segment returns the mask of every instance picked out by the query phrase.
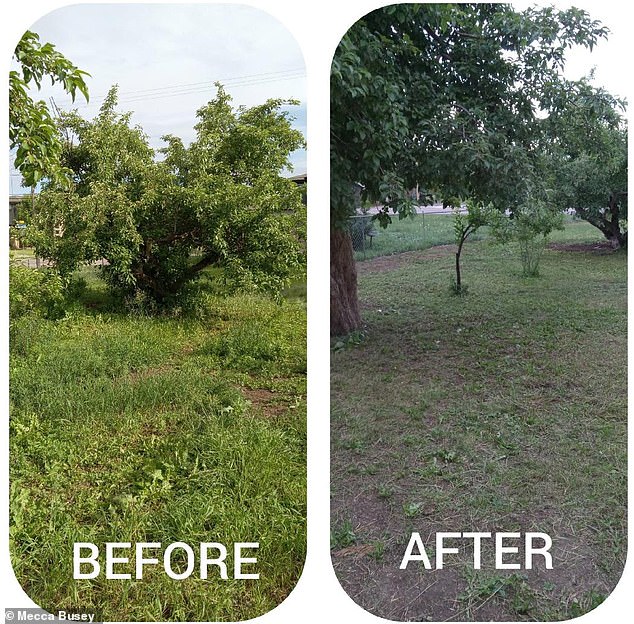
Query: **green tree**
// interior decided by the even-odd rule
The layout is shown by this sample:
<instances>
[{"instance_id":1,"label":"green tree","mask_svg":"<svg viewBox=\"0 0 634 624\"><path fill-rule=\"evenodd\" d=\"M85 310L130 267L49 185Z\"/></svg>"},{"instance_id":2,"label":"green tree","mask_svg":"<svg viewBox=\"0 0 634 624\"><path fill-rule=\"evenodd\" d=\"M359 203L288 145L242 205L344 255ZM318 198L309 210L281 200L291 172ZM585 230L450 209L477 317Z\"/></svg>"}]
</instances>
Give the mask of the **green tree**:
<instances>
[{"instance_id":1,"label":"green tree","mask_svg":"<svg viewBox=\"0 0 634 624\"><path fill-rule=\"evenodd\" d=\"M625 103L601 89L594 88L587 80L564 84L565 88L555 93L552 100L559 104L545 122L545 160L544 175L549 177L553 191L553 201L562 210L574 208L577 215L598 228L614 247L627 247L627 124L621 113L625 110Z\"/></svg>"},{"instance_id":2,"label":"green tree","mask_svg":"<svg viewBox=\"0 0 634 624\"><path fill-rule=\"evenodd\" d=\"M33 85L39 90L45 77L50 77L51 84L60 83L74 101L78 90L88 101L88 89L83 78L90 75L79 69L54 48L51 43L41 44L38 35L31 31L26 31L17 45L13 57L18 69L11 70L9 76L9 128L10 148L15 150L15 166L21 174L26 185L33 187L44 177L56 177L61 181L66 173L60 166L61 142L56 125L44 100L34 101L29 92Z\"/></svg>"},{"instance_id":3,"label":"green tree","mask_svg":"<svg viewBox=\"0 0 634 624\"><path fill-rule=\"evenodd\" d=\"M230 98L218 84L217 96L197 112L196 139L187 148L179 138L169 135L164 137L163 159L157 163L141 128L130 126L130 115L116 112L116 87L111 90L95 120L87 121L74 114L64 117L64 132L69 136L62 161L73 171L73 188L69 191L53 185L40 196L38 252L53 261L62 274L69 275L80 263L105 259L104 276L115 289L127 295L140 291L161 303L181 294L182 288L208 266L221 266L239 284L273 292L279 291L304 264L305 211L297 185L279 174L284 167L290 167L289 154L303 144L302 134L292 128L284 105L296 103L273 99L257 107L233 109Z\"/></svg>"},{"instance_id":4,"label":"green tree","mask_svg":"<svg viewBox=\"0 0 634 624\"><path fill-rule=\"evenodd\" d=\"M524 203L540 181L535 177L535 144L541 130L538 110L548 110L549 85L559 82L566 50L576 44L592 47L607 31L579 9L531 8L519 13L507 4L405 4L388 6L368 14L351 27L342 40L333 59L331 75L331 334L344 334L358 328L361 322L356 295L356 273L349 239L343 225L353 209L353 184L362 183L369 198L383 202L384 210L377 216L384 226L392 214L407 215L412 209L408 190L420 184L428 196L450 203L452 197L464 197L505 210Z\"/></svg>"},{"instance_id":5,"label":"green tree","mask_svg":"<svg viewBox=\"0 0 634 624\"><path fill-rule=\"evenodd\" d=\"M479 229L484 226L492 224L494 212L495 210L491 204L486 205L469 200L466 203L467 212L463 213L458 209L454 209L454 236L457 249L455 255L455 280L452 286L454 293L459 295L466 294L466 286L462 283L461 268L460 261L463 247L467 239Z\"/></svg>"}]
</instances>

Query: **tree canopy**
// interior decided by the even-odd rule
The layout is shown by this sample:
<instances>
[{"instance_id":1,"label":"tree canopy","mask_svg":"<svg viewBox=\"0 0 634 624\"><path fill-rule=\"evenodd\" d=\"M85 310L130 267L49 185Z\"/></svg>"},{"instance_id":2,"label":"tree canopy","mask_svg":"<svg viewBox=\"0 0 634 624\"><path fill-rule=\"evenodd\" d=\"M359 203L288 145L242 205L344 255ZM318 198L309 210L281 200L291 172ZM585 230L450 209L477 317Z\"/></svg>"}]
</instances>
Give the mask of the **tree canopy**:
<instances>
[{"instance_id":1,"label":"tree canopy","mask_svg":"<svg viewBox=\"0 0 634 624\"><path fill-rule=\"evenodd\" d=\"M547 140L543 147L545 154L543 170L544 178L552 189L551 199L554 205L561 210L573 208L579 216L599 229L614 247L626 247L627 240L627 124L621 113L626 109L624 102L584 80L565 84L560 99L560 105L545 121Z\"/></svg>"},{"instance_id":2,"label":"tree canopy","mask_svg":"<svg viewBox=\"0 0 634 624\"><path fill-rule=\"evenodd\" d=\"M351 183L361 182L372 199L389 199L398 210L403 192L419 183L442 198L468 197L509 207L525 184L532 146L539 128L538 110L549 110L558 91L551 88L559 83L566 50L576 44L592 47L608 31L580 9L531 8L519 13L506 4L407 4L389 6L372 12L353 25L342 40L332 63L331 124L332 200L334 222L350 212Z\"/></svg>"},{"instance_id":3,"label":"tree canopy","mask_svg":"<svg viewBox=\"0 0 634 624\"><path fill-rule=\"evenodd\" d=\"M509 4L398 4L373 11L354 24L342 39L331 65L331 237L345 237L343 226L354 208L353 184L361 183L368 198L382 203L379 220L387 225L391 214L408 215L412 209L409 191L419 184L429 201L433 198L450 205L468 198L506 211L546 193L538 168L541 157L539 150L543 116L559 104L561 76L566 51L576 44L591 48L607 34L607 29L580 9L531 8L517 13ZM343 311L357 303L354 269L344 241L334 240L333 248L340 251L331 256L331 303L332 333L346 333L360 326L358 310Z\"/></svg>"},{"instance_id":4,"label":"tree canopy","mask_svg":"<svg viewBox=\"0 0 634 624\"><path fill-rule=\"evenodd\" d=\"M302 134L291 127L289 115L283 108L295 102L276 99L251 108L232 108L231 99L218 84L216 97L197 112L196 139L187 147L178 137L167 135L158 161L141 127L131 125L131 114L117 112L117 87L112 89L94 120L85 120L75 113L64 115L61 120L64 143L62 163L74 173L71 191L52 183L39 197L37 250L43 257L51 259L62 274L67 276L81 263L105 259L104 276L116 290L128 295L140 291L160 303L174 297L205 268L213 265L225 267L225 275L239 283L275 293L303 266L305 220L301 192L295 183L279 175L284 167L290 167L289 154L304 143Z\"/></svg>"},{"instance_id":5,"label":"tree canopy","mask_svg":"<svg viewBox=\"0 0 634 624\"><path fill-rule=\"evenodd\" d=\"M38 34L27 30L14 50L13 58L19 68L9 71L9 127L10 149L16 149L15 165L27 186L35 186L44 176L62 178L66 172L60 169L59 158L61 154L61 144L56 125L45 102L41 100L34 101L29 92L33 85L39 90L43 80L47 77L51 79L51 84L60 83L74 101L78 90L88 100L88 90L84 78L88 73L79 69L54 48L51 43L41 43Z\"/></svg>"}]
</instances>

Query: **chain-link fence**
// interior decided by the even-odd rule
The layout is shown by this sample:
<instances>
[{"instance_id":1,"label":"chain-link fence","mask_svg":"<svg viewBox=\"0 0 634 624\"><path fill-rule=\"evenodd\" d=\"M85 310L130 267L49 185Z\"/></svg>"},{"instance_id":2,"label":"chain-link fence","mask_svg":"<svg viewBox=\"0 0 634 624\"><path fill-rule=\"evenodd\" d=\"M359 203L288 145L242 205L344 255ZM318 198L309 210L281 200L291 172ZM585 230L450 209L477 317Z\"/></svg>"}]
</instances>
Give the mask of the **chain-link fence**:
<instances>
[{"instance_id":1,"label":"chain-link fence","mask_svg":"<svg viewBox=\"0 0 634 624\"><path fill-rule=\"evenodd\" d=\"M371 247L373 239L377 232L372 216L368 214L363 214L350 217L348 223L348 227L351 238L354 251L365 253L366 249Z\"/></svg>"}]
</instances>

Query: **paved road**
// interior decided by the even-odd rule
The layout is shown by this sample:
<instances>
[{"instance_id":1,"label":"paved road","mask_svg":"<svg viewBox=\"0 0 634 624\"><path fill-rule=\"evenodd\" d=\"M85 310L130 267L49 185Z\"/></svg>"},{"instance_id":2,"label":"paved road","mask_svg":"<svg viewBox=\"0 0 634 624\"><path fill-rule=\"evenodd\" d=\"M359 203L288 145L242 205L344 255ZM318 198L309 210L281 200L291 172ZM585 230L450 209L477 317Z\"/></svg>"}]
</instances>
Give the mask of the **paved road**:
<instances>
[{"instance_id":1,"label":"paved road","mask_svg":"<svg viewBox=\"0 0 634 624\"><path fill-rule=\"evenodd\" d=\"M436 205L418 206L416 208L416 212L419 214L443 214L452 215L452 208L446 208L444 210L442 204L434 204ZM373 207L368 210L369 214L376 214L380 207ZM466 213L466 208L462 207L460 212Z\"/></svg>"}]
</instances>

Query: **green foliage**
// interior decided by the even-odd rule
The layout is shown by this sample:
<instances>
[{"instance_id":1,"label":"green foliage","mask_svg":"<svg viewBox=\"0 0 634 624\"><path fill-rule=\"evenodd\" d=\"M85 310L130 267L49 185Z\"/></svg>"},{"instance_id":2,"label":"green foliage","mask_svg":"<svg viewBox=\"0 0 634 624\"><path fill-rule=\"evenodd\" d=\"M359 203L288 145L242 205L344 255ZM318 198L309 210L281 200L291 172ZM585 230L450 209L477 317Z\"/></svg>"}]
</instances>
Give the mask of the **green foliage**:
<instances>
[{"instance_id":1,"label":"green foliage","mask_svg":"<svg viewBox=\"0 0 634 624\"><path fill-rule=\"evenodd\" d=\"M453 210L455 244L461 246L469 236L473 234L481 227L491 224L497 213L491 204L486 205L480 202L469 200L464 203L467 211L463 212L459 209ZM456 203L462 203L459 199Z\"/></svg>"},{"instance_id":2,"label":"green foliage","mask_svg":"<svg viewBox=\"0 0 634 624\"><path fill-rule=\"evenodd\" d=\"M157 162L141 128L130 126L130 114L118 114L116 86L110 92L96 118L87 122L74 113L63 117L63 133L74 138L65 144L64 162L74 173L74 186L70 192L53 184L39 197L36 246L40 256L51 259L62 275L68 275L81 264L106 259L102 272L113 289L133 298L140 293L161 304L180 298L185 286L210 266L223 266L225 278L240 286L278 294L305 266L305 210L297 184L280 176L281 169L289 165L289 154L304 143L301 133L292 129L283 105L295 103L272 99L262 105L234 110L225 91L218 85L218 96L198 111L197 138L187 149L178 137L165 136L164 160Z\"/></svg>"},{"instance_id":3,"label":"green foliage","mask_svg":"<svg viewBox=\"0 0 634 624\"><path fill-rule=\"evenodd\" d=\"M9 72L9 127L10 149L16 148L15 165L22 175L26 186L34 186L44 177L54 178L61 182L65 181L68 170L60 166L62 144L57 132L57 128L44 101L34 101L28 93L33 84L39 90L43 80L48 76L52 84L59 83L74 101L78 90L88 102L88 89L83 78L90 75L76 67L49 43L41 44L38 35L31 31L26 31L17 45L13 57L19 68Z\"/></svg>"},{"instance_id":4,"label":"green foliage","mask_svg":"<svg viewBox=\"0 0 634 624\"><path fill-rule=\"evenodd\" d=\"M553 190L552 199L562 209L574 208L579 216L599 229L615 247L626 247L627 240L627 121L621 116L626 104L601 89L594 88L585 79L577 82L567 84L565 89L553 90L552 98L557 107L544 123L547 141L544 147L545 154L543 171Z\"/></svg>"},{"instance_id":5,"label":"green foliage","mask_svg":"<svg viewBox=\"0 0 634 624\"><path fill-rule=\"evenodd\" d=\"M549 237L554 230L564 230L564 215L557 208L546 204L538 199L534 199L527 204L519 207L507 217L501 215L491 222L493 235L503 244L516 243L519 250L523 275L527 277L535 277L539 275L539 263Z\"/></svg>"},{"instance_id":6,"label":"green foliage","mask_svg":"<svg viewBox=\"0 0 634 624\"><path fill-rule=\"evenodd\" d=\"M455 279L452 278L451 287L451 291L457 295L465 295L467 291L467 287L461 282L461 274L460 259L464 244L469 236L473 234L480 228L487 225L491 225L494 220L498 217L499 213L492 204L486 204L471 200L465 202L467 210L466 214L456 207L453 211L454 215L454 236L457 249L455 256ZM463 203L457 198L454 203L460 205Z\"/></svg>"},{"instance_id":7,"label":"green foliage","mask_svg":"<svg viewBox=\"0 0 634 624\"><path fill-rule=\"evenodd\" d=\"M422 501L417 501L415 502L408 502L403 505L403 511L406 517L411 518L417 517L421 514L424 509L425 505Z\"/></svg>"},{"instance_id":8,"label":"green foliage","mask_svg":"<svg viewBox=\"0 0 634 624\"><path fill-rule=\"evenodd\" d=\"M65 300L62 282L56 273L47 269L35 270L11 261L9 269L9 311L11 322L28 315L40 316L44 318L58 318L63 315L64 311Z\"/></svg>"},{"instance_id":9,"label":"green foliage","mask_svg":"<svg viewBox=\"0 0 634 624\"><path fill-rule=\"evenodd\" d=\"M339 227L353 208L352 194L354 182L363 183L367 197L384 201L385 210L406 214L411 211L408 190L420 183L429 192L443 199L455 196L468 197L504 209L512 208L523 197L534 168L533 145L541 130L536 109L550 109L550 87L560 83L565 51L574 44L592 48L608 31L580 9L531 8L518 13L508 4L408 4L387 6L369 13L351 27L342 40L332 62L331 81L331 222Z\"/></svg>"},{"instance_id":10,"label":"green foliage","mask_svg":"<svg viewBox=\"0 0 634 624\"><path fill-rule=\"evenodd\" d=\"M335 550L348 547L356 543L357 541L357 536L351 523L348 519L331 529L330 544L331 550Z\"/></svg>"}]
</instances>

